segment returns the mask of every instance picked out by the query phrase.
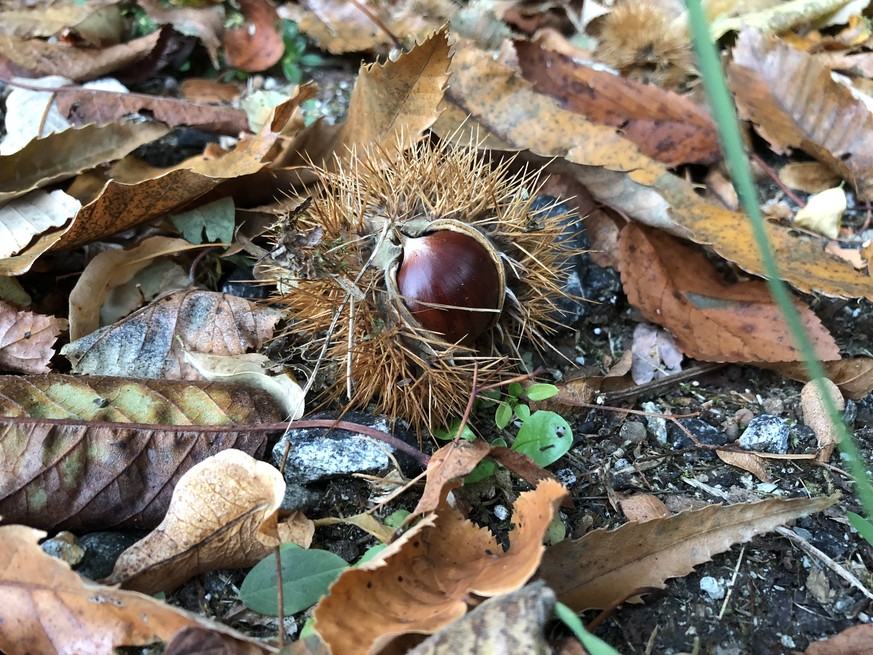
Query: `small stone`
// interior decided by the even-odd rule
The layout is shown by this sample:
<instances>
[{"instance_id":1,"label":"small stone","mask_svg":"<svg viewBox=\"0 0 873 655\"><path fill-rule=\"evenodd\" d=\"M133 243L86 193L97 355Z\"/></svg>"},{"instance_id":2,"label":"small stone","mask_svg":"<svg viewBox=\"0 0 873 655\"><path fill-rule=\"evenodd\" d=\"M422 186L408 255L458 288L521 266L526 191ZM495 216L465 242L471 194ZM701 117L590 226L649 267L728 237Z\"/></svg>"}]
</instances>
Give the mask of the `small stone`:
<instances>
[{"instance_id":1,"label":"small stone","mask_svg":"<svg viewBox=\"0 0 873 655\"><path fill-rule=\"evenodd\" d=\"M279 467L285 459L284 477L289 484L308 484L331 477L348 475L354 473L380 473L394 465L389 455L394 454L403 464L403 453L395 453L395 449L389 444L372 438L366 435L341 429L305 428L291 430L282 437L272 451L273 461ZM387 420L355 412L345 414L343 420L368 426L388 433L392 432ZM313 418L335 418L334 416Z\"/></svg>"},{"instance_id":2,"label":"small stone","mask_svg":"<svg viewBox=\"0 0 873 655\"><path fill-rule=\"evenodd\" d=\"M504 521L509 518L510 514L509 510L505 506L501 505L495 505L493 509L494 514L497 519L501 521Z\"/></svg>"},{"instance_id":3,"label":"small stone","mask_svg":"<svg viewBox=\"0 0 873 655\"><path fill-rule=\"evenodd\" d=\"M650 416L646 418L649 433L653 435L660 444L666 445L667 441L667 423L666 419L659 416ZM663 414L662 408L654 402L646 402L641 405L643 411L652 414Z\"/></svg>"},{"instance_id":4,"label":"small stone","mask_svg":"<svg viewBox=\"0 0 873 655\"><path fill-rule=\"evenodd\" d=\"M79 539L79 543L85 550L85 555L82 560L74 569L79 574L92 580L97 580L109 576L112 572L116 561L123 551L138 541L143 535L133 533L111 532L107 531L91 533L83 536Z\"/></svg>"},{"instance_id":5,"label":"small stone","mask_svg":"<svg viewBox=\"0 0 873 655\"><path fill-rule=\"evenodd\" d=\"M708 445L725 445L727 442L727 437L721 430L699 419L693 418L688 419L679 419L679 423L689 431L700 443ZM695 445L693 441L680 429L675 425L670 425L670 433L673 440L673 448L678 449L691 447ZM708 459L717 457L712 451L704 451L701 456Z\"/></svg>"},{"instance_id":6,"label":"small stone","mask_svg":"<svg viewBox=\"0 0 873 655\"><path fill-rule=\"evenodd\" d=\"M573 471L569 468L562 468L555 472L556 477L560 483L567 487L571 486L577 482L577 477Z\"/></svg>"},{"instance_id":7,"label":"small stone","mask_svg":"<svg viewBox=\"0 0 873 655\"><path fill-rule=\"evenodd\" d=\"M777 416L766 414L761 414L753 419L740 437L739 442L742 447L751 450L779 454L786 454L788 449L789 427L785 420Z\"/></svg>"},{"instance_id":8,"label":"small stone","mask_svg":"<svg viewBox=\"0 0 873 655\"><path fill-rule=\"evenodd\" d=\"M641 423L634 421L626 421L621 427L619 433L622 441L637 444L645 443L647 434L645 426Z\"/></svg>"},{"instance_id":9,"label":"small stone","mask_svg":"<svg viewBox=\"0 0 873 655\"><path fill-rule=\"evenodd\" d=\"M700 589L706 593L713 600L719 600L725 597L724 582L711 576L704 576L700 581Z\"/></svg>"}]
</instances>

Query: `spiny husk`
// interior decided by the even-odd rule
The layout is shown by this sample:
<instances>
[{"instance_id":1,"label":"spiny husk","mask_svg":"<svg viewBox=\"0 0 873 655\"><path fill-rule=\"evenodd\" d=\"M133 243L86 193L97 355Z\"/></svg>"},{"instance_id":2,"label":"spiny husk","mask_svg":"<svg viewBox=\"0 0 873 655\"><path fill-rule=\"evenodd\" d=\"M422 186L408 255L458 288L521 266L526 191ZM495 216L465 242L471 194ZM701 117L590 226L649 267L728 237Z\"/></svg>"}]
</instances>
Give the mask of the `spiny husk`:
<instances>
[{"instance_id":1,"label":"spiny husk","mask_svg":"<svg viewBox=\"0 0 873 655\"><path fill-rule=\"evenodd\" d=\"M320 365L327 375L322 399L344 399L352 407L376 406L377 411L406 420L418 428L433 429L462 414L470 393L473 367L478 365L480 385L498 380L501 376L516 375L520 341L528 338L539 348L554 329L555 305L573 253L561 238L568 216L551 216L550 208L530 209L538 187L535 174L508 174L509 163L493 166L479 158L475 147L455 147L423 141L407 151L354 154L334 171L317 170L318 186L307 209L275 228L276 243L297 244L315 241L306 235L321 235L320 243L301 249L309 257L302 266L299 252L293 254L293 271L283 267L279 256L271 263L290 322L289 334L309 361L325 356ZM385 262L379 261L392 230L420 220L451 219L477 227L498 249L505 264L507 291L502 314L496 325L473 351L435 339L433 334L399 319L391 310L384 278Z\"/></svg>"}]
</instances>

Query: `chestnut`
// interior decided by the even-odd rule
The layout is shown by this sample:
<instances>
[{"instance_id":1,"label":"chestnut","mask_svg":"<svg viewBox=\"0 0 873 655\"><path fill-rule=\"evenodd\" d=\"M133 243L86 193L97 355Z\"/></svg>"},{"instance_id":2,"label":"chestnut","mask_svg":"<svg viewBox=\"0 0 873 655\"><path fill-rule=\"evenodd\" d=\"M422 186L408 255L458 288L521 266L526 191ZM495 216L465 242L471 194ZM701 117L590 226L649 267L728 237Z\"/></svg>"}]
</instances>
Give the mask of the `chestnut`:
<instances>
[{"instance_id":1,"label":"chestnut","mask_svg":"<svg viewBox=\"0 0 873 655\"><path fill-rule=\"evenodd\" d=\"M493 245L477 230L464 227L460 230L450 221L442 221L430 225L444 228L426 232L419 236L403 238L400 264L396 274L397 291L402 302L416 323L426 330L435 333L448 343L455 343L469 347L496 322L502 309L505 287L502 262Z\"/></svg>"}]
</instances>

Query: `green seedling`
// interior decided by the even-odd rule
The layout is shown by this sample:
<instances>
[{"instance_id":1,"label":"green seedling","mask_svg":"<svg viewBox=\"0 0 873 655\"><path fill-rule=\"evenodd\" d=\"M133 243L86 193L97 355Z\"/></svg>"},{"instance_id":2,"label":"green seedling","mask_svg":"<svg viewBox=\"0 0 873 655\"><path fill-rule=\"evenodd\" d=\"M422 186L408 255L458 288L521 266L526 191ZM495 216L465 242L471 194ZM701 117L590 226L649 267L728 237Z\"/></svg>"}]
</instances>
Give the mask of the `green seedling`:
<instances>
[{"instance_id":1,"label":"green seedling","mask_svg":"<svg viewBox=\"0 0 873 655\"><path fill-rule=\"evenodd\" d=\"M297 24L289 20L282 20L283 40L285 47L285 52L280 62L282 72L287 81L293 84L298 84L302 81L304 71L323 65L324 60L319 54L306 52L308 44L304 35L300 33Z\"/></svg>"}]
</instances>

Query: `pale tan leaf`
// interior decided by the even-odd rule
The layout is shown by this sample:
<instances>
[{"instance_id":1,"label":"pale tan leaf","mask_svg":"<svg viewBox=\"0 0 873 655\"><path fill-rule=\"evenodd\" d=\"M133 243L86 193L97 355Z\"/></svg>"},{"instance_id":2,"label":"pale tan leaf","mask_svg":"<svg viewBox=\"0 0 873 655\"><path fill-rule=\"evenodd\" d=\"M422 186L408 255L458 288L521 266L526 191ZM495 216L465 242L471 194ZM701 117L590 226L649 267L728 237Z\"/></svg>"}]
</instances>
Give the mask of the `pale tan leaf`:
<instances>
[{"instance_id":1,"label":"pale tan leaf","mask_svg":"<svg viewBox=\"0 0 873 655\"><path fill-rule=\"evenodd\" d=\"M806 161L804 162L790 162L778 170L779 179L789 187L809 193L817 193L836 186L841 178L821 163L814 161Z\"/></svg>"},{"instance_id":2,"label":"pale tan leaf","mask_svg":"<svg viewBox=\"0 0 873 655\"><path fill-rule=\"evenodd\" d=\"M21 254L35 238L45 235L55 235L58 240L62 234L61 228L75 216L81 205L79 201L60 190L49 191L35 190L0 207L0 267L21 259L15 256Z\"/></svg>"},{"instance_id":3,"label":"pale tan leaf","mask_svg":"<svg viewBox=\"0 0 873 655\"><path fill-rule=\"evenodd\" d=\"M105 250L97 254L87 265L70 294L70 340L74 341L96 331L100 326L100 309L111 289L125 284L158 257L174 254L195 247L183 239L155 236L146 239L135 247L128 250Z\"/></svg>"},{"instance_id":4,"label":"pale tan leaf","mask_svg":"<svg viewBox=\"0 0 873 655\"><path fill-rule=\"evenodd\" d=\"M58 336L67 326L66 320L22 310L0 300L0 369L8 371L27 373L45 373L49 371L49 362L55 353L53 346Z\"/></svg>"},{"instance_id":5,"label":"pale tan leaf","mask_svg":"<svg viewBox=\"0 0 873 655\"><path fill-rule=\"evenodd\" d=\"M806 205L798 210L793 220L793 224L799 227L804 228L832 239L836 239L839 235L839 231L843 214L847 207L847 197L842 187L834 187L815 194L809 197Z\"/></svg>"},{"instance_id":6,"label":"pale tan leaf","mask_svg":"<svg viewBox=\"0 0 873 655\"><path fill-rule=\"evenodd\" d=\"M34 140L18 152L0 157L0 203L21 196L34 189L72 177L82 171L123 157L138 147L165 135L169 131L166 126L153 122L128 122L99 126L87 126L58 133Z\"/></svg>"},{"instance_id":7,"label":"pale tan leaf","mask_svg":"<svg viewBox=\"0 0 873 655\"><path fill-rule=\"evenodd\" d=\"M193 366L206 380L238 384L261 390L270 395L285 414L285 420L294 421L303 416L305 409L305 395L302 388L290 374L281 369L272 374L267 371L276 367L274 362L261 353L250 353L234 355L212 355L184 350L185 361Z\"/></svg>"},{"instance_id":8,"label":"pale tan leaf","mask_svg":"<svg viewBox=\"0 0 873 655\"><path fill-rule=\"evenodd\" d=\"M154 531L122 553L111 575L103 582L150 594L171 590L196 575L219 568L241 568L253 566L280 545L277 523L277 512L284 496L285 483L280 472L269 464L257 460L240 450L228 449L214 455L188 470L177 483L165 518ZM310 529L300 546L305 548L309 546L314 529L310 521Z\"/></svg>"},{"instance_id":9,"label":"pale tan leaf","mask_svg":"<svg viewBox=\"0 0 873 655\"><path fill-rule=\"evenodd\" d=\"M873 389L873 358L867 357L854 357L823 363L827 377L836 384L845 397L854 400L859 400L867 396ZM801 362L787 362L780 364L772 364L765 367L776 371L788 378L805 382L809 380L805 365Z\"/></svg>"},{"instance_id":10,"label":"pale tan leaf","mask_svg":"<svg viewBox=\"0 0 873 655\"><path fill-rule=\"evenodd\" d=\"M478 655L484 653L507 653L531 655L551 655L553 651L544 633L545 624L550 620L555 601L555 593L541 582L537 581L518 590L489 599L463 617L444 628L408 652L409 655Z\"/></svg>"},{"instance_id":11,"label":"pale tan leaf","mask_svg":"<svg viewBox=\"0 0 873 655\"><path fill-rule=\"evenodd\" d=\"M73 364L74 373L90 375L113 375L123 377L186 379L202 379L201 374L184 360L183 350L201 353L236 355L261 348L272 335L281 313L278 309L260 305L249 300L222 293L191 289L171 293L157 299L114 325L103 328L65 346L61 351Z\"/></svg>"},{"instance_id":12,"label":"pale tan leaf","mask_svg":"<svg viewBox=\"0 0 873 655\"><path fill-rule=\"evenodd\" d=\"M833 80L829 70L811 56L773 37L766 36L752 29L745 29L740 34L733 52L733 61L729 68L730 81L741 113L755 124L760 132L778 153L796 147L828 166L856 188L860 196L868 198L873 194L873 116L863 101L853 97L849 89Z\"/></svg>"},{"instance_id":13,"label":"pale tan leaf","mask_svg":"<svg viewBox=\"0 0 873 655\"><path fill-rule=\"evenodd\" d=\"M187 626L201 626L252 644L257 642L226 627L165 604L149 596L83 581L67 564L44 553L37 543L46 533L19 525L0 526L0 594L4 599L0 612L0 650L9 655L36 653L88 653L92 655L112 655L120 646L143 646L159 642L167 642ZM265 647L260 652L269 652Z\"/></svg>"},{"instance_id":14,"label":"pale tan leaf","mask_svg":"<svg viewBox=\"0 0 873 655\"><path fill-rule=\"evenodd\" d=\"M663 518L670 515L670 513L666 505L660 499L653 495L649 494L637 494L626 498L622 498L619 502L622 511L629 521L643 522L658 518Z\"/></svg>"},{"instance_id":15,"label":"pale tan leaf","mask_svg":"<svg viewBox=\"0 0 873 655\"><path fill-rule=\"evenodd\" d=\"M363 147L390 152L410 145L418 140L423 131L432 126L439 115L438 108L447 82L450 57L446 31L442 30L394 61L363 66L354 87L346 120L339 125L329 126L322 122L315 123L301 135L294 148L313 161L328 166L335 165L334 157L345 158L351 149Z\"/></svg>"},{"instance_id":16,"label":"pale tan leaf","mask_svg":"<svg viewBox=\"0 0 873 655\"><path fill-rule=\"evenodd\" d=\"M773 499L755 503L727 506L711 506L701 510L685 511L667 518L640 523L632 522L612 531L602 529L589 533L578 540L562 542L548 549L543 558L540 574L558 595L559 600L577 611L593 608L606 608L643 588L664 588L667 579L688 574L698 565L734 544L748 541L753 536L767 532L793 519L823 510L836 502L837 497L806 499Z\"/></svg>"},{"instance_id":17,"label":"pale tan leaf","mask_svg":"<svg viewBox=\"0 0 873 655\"><path fill-rule=\"evenodd\" d=\"M720 459L731 466L735 466L751 473L762 482L770 482L771 478L767 472L764 462L761 457L754 453L750 452L746 453L717 449L716 454Z\"/></svg>"},{"instance_id":18,"label":"pale tan leaf","mask_svg":"<svg viewBox=\"0 0 873 655\"><path fill-rule=\"evenodd\" d=\"M837 432L826 410L818 383L814 380L806 383L801 391L801 403L804 423L815 433L819 450L816 461L827 463L833 451L838 444ZM845 410L845 400L836 384L832 381L826 378L821 381L836 408L840 411Z\"/></svg>"},{"instance_id":19,"label":"pale tan leaf","mask_svg":"<svg viewBox=\"0 0 873 655\"><path fill-rule=\"evenodd\" d=\"M484 596L494 596L521 588L535 570L543 552L542 539L566 490L558 483L547 479L532 491L523 493L516 502L513 522L515 526L509 535L509 549L504 552L487 529L477 527L448 506L445 494L435 516L431 514L374 558L360 566L344 571L315 609L315 628L334 653L351 655L368 652L375 643L406 632L433 633L463 615L467 607L465 600L471 592Z\"/></svg>"}]
</instances>

